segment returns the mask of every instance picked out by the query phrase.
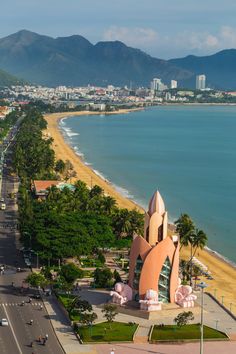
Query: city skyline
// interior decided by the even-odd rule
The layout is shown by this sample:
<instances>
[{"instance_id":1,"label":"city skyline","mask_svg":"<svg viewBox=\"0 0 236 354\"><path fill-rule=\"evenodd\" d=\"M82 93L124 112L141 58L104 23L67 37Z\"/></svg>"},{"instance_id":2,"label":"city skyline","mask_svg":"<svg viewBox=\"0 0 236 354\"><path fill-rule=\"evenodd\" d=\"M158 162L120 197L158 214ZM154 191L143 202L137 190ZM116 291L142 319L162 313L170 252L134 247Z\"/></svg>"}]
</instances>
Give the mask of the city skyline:
<instances>
[{"instance_id":1,"label":"city skyline","mask_svg":"<svg viewBox=\"0 0 236 354\"><path fill-rule=\"evenodd\" d=\"M29 30L54 37L79 34L85 37L93 43L100 41L119 40L130 46L142 49L153 56L165 59L184 56L189 54L202 55L209 55L223 49L236 47L236 29L234 15L236 8L236 3L232 0L226 0L223 5L219 0L215 1L213 7L211 1L207 1L200 7L192 1L183 0L179 5L174 0L170 0L167 5L159 1L149 0L144 3L138 3L130 0L128 4L123 0L117 4L111 3L107 0L102 0L98 9L95 1L91 0L89 4L70 1L69 5L64 2L53 0L49 3L45 0L38 3L27 0L23 0L19 3L15 0L11 0L2 4L0 18L0 38L23 29Z\"/></svg>"}]
</instances>

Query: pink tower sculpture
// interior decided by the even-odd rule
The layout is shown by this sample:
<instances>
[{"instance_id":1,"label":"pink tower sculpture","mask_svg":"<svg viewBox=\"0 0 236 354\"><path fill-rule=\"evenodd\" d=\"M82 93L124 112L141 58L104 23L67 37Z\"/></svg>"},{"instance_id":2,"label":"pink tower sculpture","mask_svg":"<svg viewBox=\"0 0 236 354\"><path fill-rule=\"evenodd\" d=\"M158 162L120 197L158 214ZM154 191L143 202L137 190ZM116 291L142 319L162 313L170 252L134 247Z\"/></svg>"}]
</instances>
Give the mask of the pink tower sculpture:
<instances>
[{"instance_id":1,"label":"pink tower sculpture","mask_svg":"<svg viewBox=\"0 0 236 354\"><path fill-rule=\"evenodd\" d=\"M176 290L178 288L179 260L179 242L177 236L167 237L168 217L163 200L159 192L156 191L150 201L148 211L145 215L144 236L135 236L131 247L130 255L129 285L133 291L133 296L135 300L145 300L149 290L152 290L157 293L157 298L159 302L169 302L174 303Z\"/></svg>"}]
</instances>

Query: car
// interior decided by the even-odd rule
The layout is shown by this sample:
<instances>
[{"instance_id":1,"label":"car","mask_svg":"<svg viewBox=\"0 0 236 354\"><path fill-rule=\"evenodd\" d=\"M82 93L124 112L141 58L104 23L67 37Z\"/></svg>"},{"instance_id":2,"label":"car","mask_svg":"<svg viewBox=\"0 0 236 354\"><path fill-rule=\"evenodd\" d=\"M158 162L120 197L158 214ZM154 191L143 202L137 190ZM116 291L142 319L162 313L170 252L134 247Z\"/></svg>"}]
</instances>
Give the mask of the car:
<instances>
[{"instance_id":1,"label":"car","mask_svg":"<svg viewBox=\"0 0 236 354\"><path fill-rule=\"evenodd\" d=\"M40 293L37 293L30 295L30 298L37 299L37 300L41 300L42 299Z\"/></svg>"},{"instance_id":2,"label":"car","mask_svg":"<svg viewBox=\"0 0 236 354\"><path fill-rule=\"evenodd\" d=\"M7 319L3 318L1 320L1 326L8 326L9 324Z\"/></svg>"},{"instance_id":3,"label":"car","mask_svg":"<svg viewBox=\"0 0 236 354\"><path fill-rule=\"evenodd\" d=\"M0 202L4 202L4 198L2 197L0 200Z\"/></svg>"}]
</instances>

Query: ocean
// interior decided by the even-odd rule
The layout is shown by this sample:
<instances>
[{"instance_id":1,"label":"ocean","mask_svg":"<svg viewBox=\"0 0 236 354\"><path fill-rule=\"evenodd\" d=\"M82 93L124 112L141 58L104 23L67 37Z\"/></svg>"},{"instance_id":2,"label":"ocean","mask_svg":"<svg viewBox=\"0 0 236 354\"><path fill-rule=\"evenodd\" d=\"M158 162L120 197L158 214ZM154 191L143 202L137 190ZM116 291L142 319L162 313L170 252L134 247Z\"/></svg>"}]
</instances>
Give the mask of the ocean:
<instances>
[{"instance_id":1,"label":"ocean","mask_svg":"<svg viewBox=\"0 0 236 354\"><path fill-rule=\"evenodd\" d=\"M230 260L236 263L236 106L159 106L142 111L138 111L127 114L71 117L60 122L60 126L66 139L75 150L96 173L113 183L117 190L146 208L151 197L155 190L159 190L163 198L169 214L169 221L175 221L181 213L189 214L198 228L204 230L208 236L208 246Z\"/></svg>"}]
</instances>

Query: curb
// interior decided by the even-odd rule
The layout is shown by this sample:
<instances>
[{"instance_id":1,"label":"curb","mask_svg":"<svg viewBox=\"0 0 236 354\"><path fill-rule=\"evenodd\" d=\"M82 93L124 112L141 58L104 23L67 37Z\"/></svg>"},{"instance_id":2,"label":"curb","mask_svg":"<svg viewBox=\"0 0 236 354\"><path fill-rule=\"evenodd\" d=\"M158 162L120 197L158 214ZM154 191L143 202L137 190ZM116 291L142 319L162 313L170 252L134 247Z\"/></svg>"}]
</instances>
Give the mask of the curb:
<instances>
[{"instance_id":1,"label":"curb","mask_svg":"<svg viewBox=\"0 0 236 354\"><path fill-rule=\"evenodd\" d=\"M224 311L228 313L228 315L232 317L235 321L236 320L236 316L226 307L215 297L210 293L209 292L205 292L205 294L206 294L221 307Z\"/></svg>"},{"instance_id":2,"label":"curb","mask_svg":"<svg viewBox=\"0 0 236 354\"><path fill-rule=\"evenodd\" d=\"M58 337L55 329L52 323L50 315L48 312L47 308L45 304L44 298L42 296L42 301L46 312L49 317L51 326L55 335L60 346L63 352L66 354L66 352L63 346Z\"/></svg>"}]
</instances>

